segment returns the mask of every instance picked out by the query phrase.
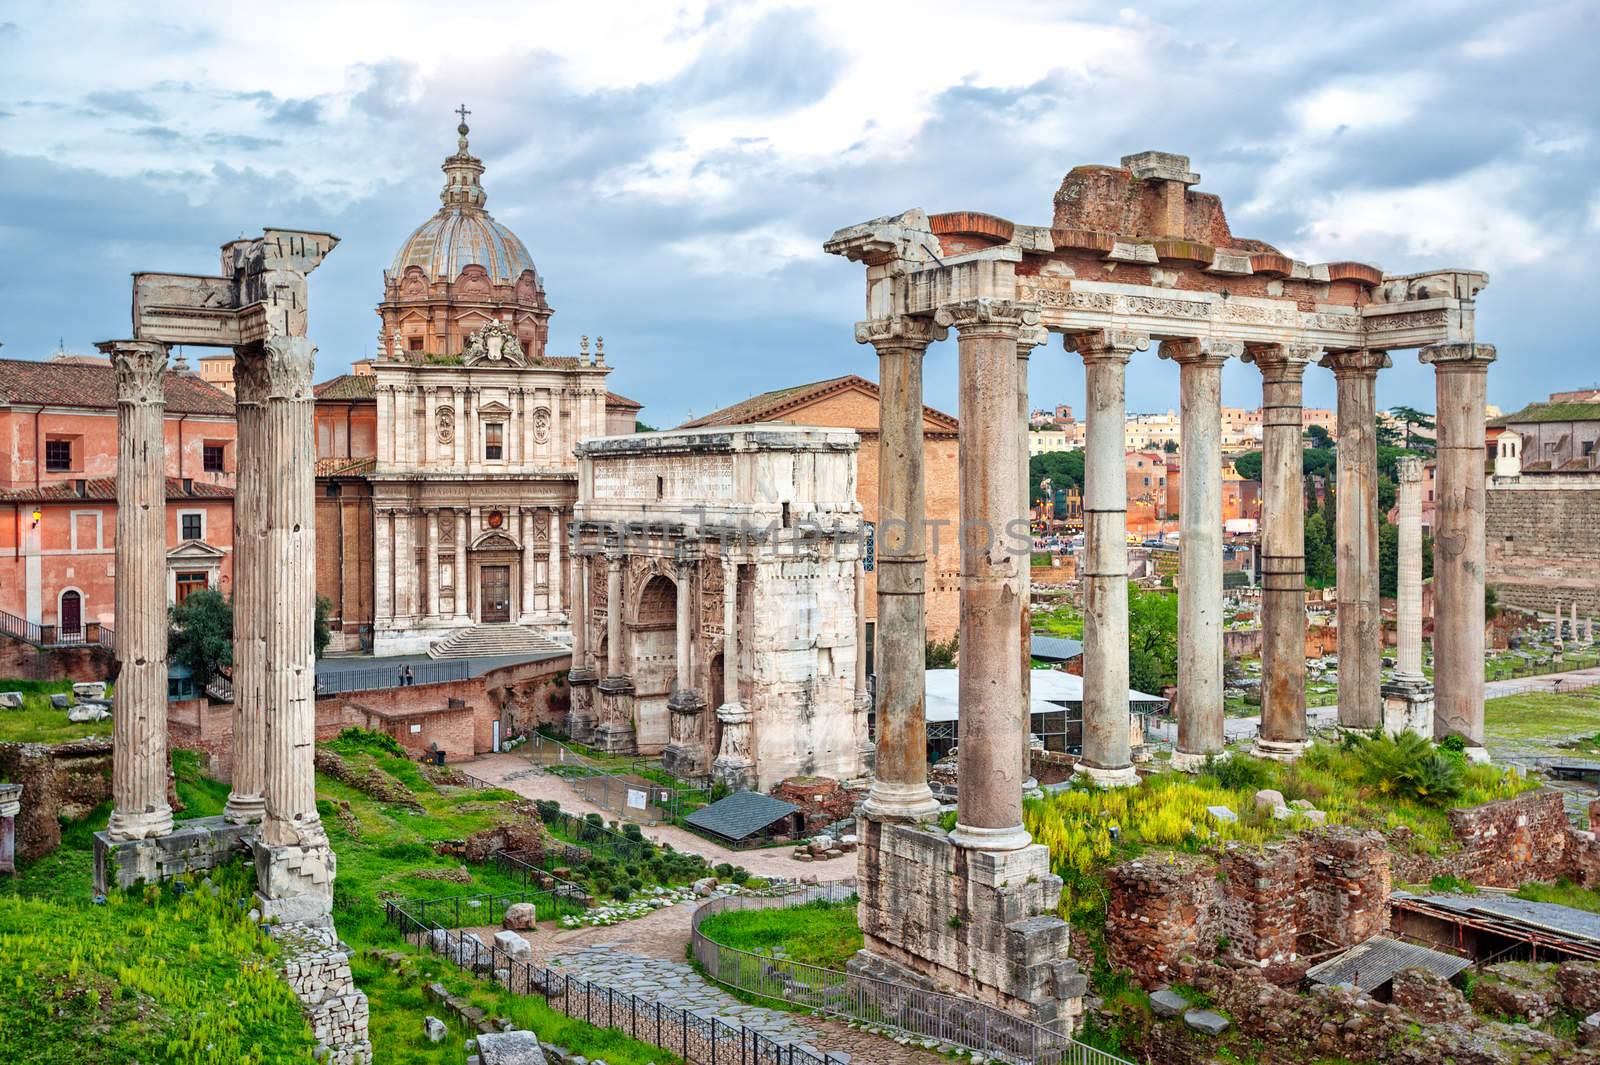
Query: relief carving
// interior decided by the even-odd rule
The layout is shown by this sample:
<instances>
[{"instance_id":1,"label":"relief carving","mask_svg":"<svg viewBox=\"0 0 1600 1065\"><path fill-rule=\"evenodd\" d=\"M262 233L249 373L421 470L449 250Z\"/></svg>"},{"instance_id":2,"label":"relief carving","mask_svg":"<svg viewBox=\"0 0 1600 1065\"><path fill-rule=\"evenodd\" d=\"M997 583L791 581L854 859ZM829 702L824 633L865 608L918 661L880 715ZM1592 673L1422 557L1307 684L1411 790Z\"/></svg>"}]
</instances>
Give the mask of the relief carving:
<instances>
[{"instance_id":1,"label":"relief carving","mask_svg":"<svg viewBox=\"0 0 1600 1065\"><path fill-rule=\"evenodd\" d=\"M548 408L540 407L535 410L533 418L533 432L535 443L542 445L548 443L550 438L550 432L551 416Z\"/></svg>"},{"instance_id":2,"label":"relief carving","mask_svg":"<svg viewBox=\"0 0 1600 1065\"><path fill-rule=\"evenodd\" d=\"M437 434L440 444L453 444L455 429L454 423L455 421L454 408L450 406L440 406L437 411Z\"/></svg>"}]
</instances>

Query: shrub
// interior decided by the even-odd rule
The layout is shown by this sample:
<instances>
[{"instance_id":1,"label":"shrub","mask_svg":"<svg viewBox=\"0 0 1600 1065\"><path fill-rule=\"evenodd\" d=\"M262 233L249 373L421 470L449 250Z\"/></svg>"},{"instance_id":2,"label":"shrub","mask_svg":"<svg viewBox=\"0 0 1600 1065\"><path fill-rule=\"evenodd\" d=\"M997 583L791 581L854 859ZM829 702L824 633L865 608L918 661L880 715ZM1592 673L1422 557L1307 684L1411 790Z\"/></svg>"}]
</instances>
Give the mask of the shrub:
<instances>
[{"instance_id":1,"label":"shrub","mask_svg":"<svg viewBox=\"0 0 1600 1065\"><path fill-rule=\"evenodd\" d=\"M633 822L626 822L623 827L623 834L634 840L643 840L642 832L639 825Z\"/></svg>"},{"instance_id":2,"label":"shrub","mask_svg":"<svg viewBox=\"0 0 1600 1065\"><path fill-rule=\"evenodd\" d=\"M599 828L604 828L603 817L598 813L592 812L584 815L584 820L590 825Z\"/></svg>"},{"instance_id":3,"label":"shrub","mask_svg":"<svg viewBox=\"0 0 1600 1065\"><path fill-rule=\"evenodd\" d=\"M631 895L631 888L626 884L616 884L611 889L611 894L612 898L618 901L627 901Z\"/></svg>"},{"instance_id":4,"label":"shrub","mask_svg":"<svg viewBox=\"0 0 1600 1065\"><path fill-rule=\"evenodd\" d=\"M1415 800L1426 805L1443 806L1460 795L1464 786L1464 763L1436 750L1430 740L1408 731L1397 735L1382 734L1358 741L1355 751L1361 770L1362 781L1383 796L1394 795Z\"/></svg>"},{"instance_id":5,"label":"shrub","mask_svg":"<svg viewBox=\"0 0 1600 1065\"><path fill-rule=\"evenodd\" d=\"M361 728L352 727L341 730L336 741L339 745L372 753L404 758L408 757L406 750L394 737L389 734Z\"/></svg>"},{"instance_id":6,"label":"shrub","mask_svg":"<svg viewBox=\"0 0 1600 1065\"><path fill-rule=\"evenodd\" d=\"M539 817L545 823L552 823L559 819L560 811L559 801L551 800L535 800L534 804Z\"/></svg>"},{"instance_id":7,"label":"shrub","mask_svg":"<svg viewBox=\"0 0 1600 1065\"><path fill-rule=\"evenodd\" d=\"M633 891L638 891L643 889L644 885L642 879L636 876L630 878L627 883Z\"/></svg>"},{"instance_id":8,"label":"shrub","mask_svg":"<svg viewBox=\"0 0 1600 1065\"><path fill-rule=\"evenodd\" d=\"M737 867L732 870L731 879L736 884L743 885L750 879L751 875L748 870L741 867Z\"/></svg>"},{"instance_id":9,"label":"shrub","mask_svg":"<svg viewBox=\"0 0 1600 1065\"><path fill-rule=\"evenodd\" d=\"M745 886L751 890L764 890L770 887L770 881L765 878L759 877L751 877L745 882Z\"/></svg>"},{"instance_id":10,"label":"shrub","mask_svg":"<svg viewBox=\"0 0 1600 1065\"><path fill-rule=\"evenodd\" d=\"M1220 760L1208 757L1203 772L1224 789L1239 791L1255 791L1269 786L1275 779L1272 770L1261 760L1249 756L1238 755Z\"/></svg>"},{"instance_id":11,"label":"shrub","mask_svg":"<svg viewBox=\"0 0 1600 1065\"><path fill-rule=\"evenodd\" d=\"M733 866L728 863L720 863L714 867L714 872L719 879L726 879L731 878L733 871Z\"/></svg>"}]
</instances>

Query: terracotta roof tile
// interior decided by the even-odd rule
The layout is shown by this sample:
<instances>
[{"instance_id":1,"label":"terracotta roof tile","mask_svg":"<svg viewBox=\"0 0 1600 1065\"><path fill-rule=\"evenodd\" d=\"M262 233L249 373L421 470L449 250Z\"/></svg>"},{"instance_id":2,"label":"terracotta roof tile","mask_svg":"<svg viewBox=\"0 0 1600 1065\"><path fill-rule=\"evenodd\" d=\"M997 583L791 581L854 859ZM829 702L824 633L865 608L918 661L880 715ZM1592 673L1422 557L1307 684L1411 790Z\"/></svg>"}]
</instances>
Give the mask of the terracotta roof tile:
<instances>
[{"instance_id":1,"label":"terracotta roof tile","mask_svg":"<svg viewBox=\"0 0 1600 1065\"><path fill-rule=\"evenodd\" d=\"M313 386L315 399L335 401L352 401L375 400L375 377L371 375L344 374Z\"/></svg>"},{"instance_id":2,"label":"terracotta roof tile","mask_svg":"<svg viewBox=\"0 0 1600 1065\"><path fill-rule=\"evenodd\" d=\"M631 399L620 394L608 391L606 395L606 407L611 408L626 408L636 410L641 410L643 405Z\"/></svg>"},{"instance_id":3,"label":"terracotta roof tile","mask_svg":"<svg viewBox=\"0 0 1600 1065\"><path fill-rule=\"evenodd\" d=\"M878 384L853 374L766 392L685 423L678 428L746 424L777 419L791 410L830 393L858 387L874 396L878 395ZM947 426L951 432L958 430L957 418L926 405L923 412L927 418Z\"/></svg>"},{"instance_id":4,"label":"terracotta roof tile","mask_svg":"<svg viewBox=\"0 0 1600 1065\"><path fill-rule=\"evenodd\" d=\"M78 491L75 480L44 483L37 490L31 485L10 489L0 488L0 502L68 502L77 501L112 502L116 500L116 478L85 479L82 494ZM169 501L191 499L231 499L235 493L232 487L193 479L187 492L180 478L166 477L166 496Z\"/></svg>"},{"instance_id":5,"label":"terracotta roof tile","mask_svg":"<svg viewBox=\"0 0 1600 1065\"><path fill-rule=\"evenodd\" d=\"M116 371L109 365L0 359L0 405L26 405L39 404L115 411L117 404ZM191 374L176 374L168 372L165 383L167 412L232 416L235 411L233 397Z\"/></svg>"}]
</instances>

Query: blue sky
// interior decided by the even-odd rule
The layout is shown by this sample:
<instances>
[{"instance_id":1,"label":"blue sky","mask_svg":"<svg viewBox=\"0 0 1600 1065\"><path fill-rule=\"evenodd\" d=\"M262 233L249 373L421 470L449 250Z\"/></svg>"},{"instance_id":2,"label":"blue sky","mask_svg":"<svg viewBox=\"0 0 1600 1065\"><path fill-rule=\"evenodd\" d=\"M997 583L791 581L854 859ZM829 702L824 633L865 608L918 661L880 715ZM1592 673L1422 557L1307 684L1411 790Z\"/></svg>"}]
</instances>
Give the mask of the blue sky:
<instances>
[{"instance_id":1,"label":"blue sky","mask_svg":"<svg viewBox=\"0 0 1600 1065\"><path fill-rule=\"evenodd\" d=\"M438 207L439 161L454 148L455 106L466 102L492 211L529 245L554 308L551 351L574 352L580 335L605 335L614 388L646 403L645 420L668 425L763 390L853 371L876 377L873 355L851 338L862 304L861 269L820 251L834 228L910 208L987 210L1023 223L1048 224L1052 196L1069 167L1153 148L1188 154L1205 190L1222 194L1234 230L1311 261L1359 258L1395 272L1444 265L1487 269L1493 281L1478 301L1479 338L1500 347L1489 398L1508 410L1557 389L1600 381L1587 310L1600 278L1599 94L1592 74L1600 7L1578 2L1351 5L1148 3L1132 8L1058 2L441 4L368 3L0 5L0 356L43 357L128 333L129 273L141 269L212 272L219 243L268 224L333 230L344 242L313 277L312 329L324 378L373 349L382 271L407 233ZM1032 359L1035 404L1082 403L1082 366L1056 344ZM1177 407L1177 370L1149 353L1130 371L1130 408ZM1432 407L1431 377L1408 351L1379 380L1379 404ZM929 352L928 401L955 412L954 341ZM1231 364L1225 375L1226 402L1254 406L1260 393L1254 368ZM1310 371L1307 402L1332 405L1331 374Z\"/></svg>"}]
</instances>

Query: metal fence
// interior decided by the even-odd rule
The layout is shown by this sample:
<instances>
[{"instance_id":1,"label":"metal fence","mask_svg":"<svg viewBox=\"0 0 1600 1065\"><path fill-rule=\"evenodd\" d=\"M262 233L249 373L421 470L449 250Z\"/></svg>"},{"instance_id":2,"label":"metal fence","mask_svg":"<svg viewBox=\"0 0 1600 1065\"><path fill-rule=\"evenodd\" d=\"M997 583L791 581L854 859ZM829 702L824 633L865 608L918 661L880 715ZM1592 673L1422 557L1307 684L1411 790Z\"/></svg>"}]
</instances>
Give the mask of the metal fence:
<instances>
[{"instance_id":1,"label":"metal fence","mask_svg":"<svg viewBox=\"0 0 1600 1065\"><path fill-rule=\"evenodd\" d=\"M75 630L61 630L59 626L35 623L7 612L0 611L0 635L5 635L41 648L68 646L99 646L109 650L115 650L114 632L112 628L97 621L85 621Z\"/></svg>"},{"instance_id":2,"label":"metal fence","mask_svg":"<svg viewBox=\"0 0 1600 1065\"><path fill-rule=\"evenodd\" d=\"M390 689L403 686L404 665L391 665L317 674L316 693L318 697L370 690ZM446 660L440 662L410 663L411 675L410 684L429 684L464 680L469 678L469 663L463 660Z\"/></svg>"},{"instance_id":3,"label":"metal fence","mask_svg":"<svg viewBox=\"0 0 1600 1065\"><path fill-rule=\"evenodd\" d=\"M829 883L782 897L729 896L700 905L692 917L692 948L695 959L710 979L739 990L832 1016L972 1050L989 1058L1032 1065L1129 1065L1123 1059L1076 1041L1067 1035L974 1000L746 951L716 943L701 931L705 919L732 910L797 907L822 902L844 903L856 899L855 888Z\"/></svg>"},{"instance_id":4,"label":"metal fence","mask_svg":"<svg viewBox=\"0 0 1600 1065\"><path fill-rule=\"evenodd\" d=\"M646 824L669 821L710 801L710 784L675 777L659 764L636 760L625 769L600 763L578 750L549 736L533 733L527 745L527 755L534 764L568 781L583 799L623 818Z\"/></svg>"},{"instance_id":5,"label":"metal fence","mask_svg":"<svg viewBox=\"0 0 1600 1065\"><path fill-rule=\"evenodd\" d=\"M426 899L421 898L391 901L385 905L399 908L430 929L496 925L500 924L511 906L524 903L533 905L538 920L558 920L561 916L581 914L589 907L589 894L580 886L559 880L553 887L506 893L490 893Z\"/></svg>"},{"instance_id":6,"label":"metal fence","mask_svg":"<svg viewBox=\"0 0 1600 1065\"><path fill-rule=\"evenodd\" d=\"M387 902L386 917L410 943L433 950L464 971L500 984L515 994L542 997L548 1006L591 1025L607 1028L673 1052L694 1065L848 1065L849 1058L815 1053L800 1045L779 1042L747 1026L734 1027L714 1017L703 1016L642 996L624 992L521 960L470 935L452 931L411 914L403 903Z\"/></svg>"}]
</instances>

